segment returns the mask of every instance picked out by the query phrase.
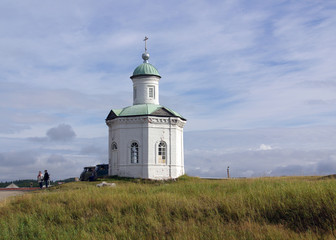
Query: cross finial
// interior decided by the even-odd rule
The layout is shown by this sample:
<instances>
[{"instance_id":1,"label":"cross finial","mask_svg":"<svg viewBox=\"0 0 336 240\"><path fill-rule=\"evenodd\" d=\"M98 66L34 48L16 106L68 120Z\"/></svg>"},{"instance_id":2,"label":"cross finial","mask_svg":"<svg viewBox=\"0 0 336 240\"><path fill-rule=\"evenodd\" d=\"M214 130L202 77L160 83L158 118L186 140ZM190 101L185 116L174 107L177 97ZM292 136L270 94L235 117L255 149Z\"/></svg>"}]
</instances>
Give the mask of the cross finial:
<instances>
[{"instance_id":1,"label":"cross finial","mask_svg":"<svg viewBox=\"0 0 336 240\"><path fill-rule=\"evenodd\" d=\"M147 52L147 43L148 37L146 35L144 39L145 43L145 52Z\"/></svg>"}]
</instances>

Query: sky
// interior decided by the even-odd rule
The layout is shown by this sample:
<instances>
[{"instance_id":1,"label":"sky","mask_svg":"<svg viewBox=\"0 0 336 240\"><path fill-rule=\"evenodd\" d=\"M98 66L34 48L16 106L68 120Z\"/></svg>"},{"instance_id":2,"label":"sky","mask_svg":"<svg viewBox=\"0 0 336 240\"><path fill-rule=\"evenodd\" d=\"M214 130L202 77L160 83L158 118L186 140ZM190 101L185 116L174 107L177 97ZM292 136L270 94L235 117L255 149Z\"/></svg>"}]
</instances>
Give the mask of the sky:
<instances>
[{"instance_id":1,"label":"sky","mask_svg":"<svg viewBox=\"0 0 336 240\"><path fill-rule=\"evenodd\" d=\"M151 1L75 0L71 1L1 0L0 8L0 181L9 181L19 179L35 179L39 170L48 169L53 180L79 176L83 167L108 162L107 149L108 130L105 119L110 110L132 105L132 82L130 78L135 68L142 63L141 55L144 51L144 37L148 36L147 46L150 57L149 62L155 66L162 77L160 81L160 104L175 110L188 120L184 129L185 167L187 175L203 177L226 177L226 170L229 165L231 177L285 176L298 175L326 175L336 173L336 4L333 0L317 1L259 1L255 0L185 1Z\"/></svg>"}]
</instances>

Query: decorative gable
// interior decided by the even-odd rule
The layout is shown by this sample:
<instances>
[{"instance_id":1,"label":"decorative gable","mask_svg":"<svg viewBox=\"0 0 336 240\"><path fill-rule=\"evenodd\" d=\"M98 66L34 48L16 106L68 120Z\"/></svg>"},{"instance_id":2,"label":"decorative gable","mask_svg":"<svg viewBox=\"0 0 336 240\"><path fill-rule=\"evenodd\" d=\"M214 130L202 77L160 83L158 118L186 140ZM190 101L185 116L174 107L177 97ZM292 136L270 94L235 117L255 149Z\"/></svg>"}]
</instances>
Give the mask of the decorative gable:
<instances>
[{"instance_id":1,"label":"decorative gable","mask_svg":"<svg viewBox=\"0 0 336 240\"><path fill-rule=\"evenodd\" d=\"M115 111L111 110L106 119L107 120L105 121L114 119L118 117L114 112Z\"/></svg>"},{"instance_id":2,"label":"decorative gable","mask_svg":"<svg viewBox=\"0 0 336 240\"><path fill-rule=\"evenodd\" d=\"M162 116L171 117L176 116L169 111L163 107L164 108L160 108L155 111L151 113L151 115L158 116Z\"/></svg>"}]
</instances>

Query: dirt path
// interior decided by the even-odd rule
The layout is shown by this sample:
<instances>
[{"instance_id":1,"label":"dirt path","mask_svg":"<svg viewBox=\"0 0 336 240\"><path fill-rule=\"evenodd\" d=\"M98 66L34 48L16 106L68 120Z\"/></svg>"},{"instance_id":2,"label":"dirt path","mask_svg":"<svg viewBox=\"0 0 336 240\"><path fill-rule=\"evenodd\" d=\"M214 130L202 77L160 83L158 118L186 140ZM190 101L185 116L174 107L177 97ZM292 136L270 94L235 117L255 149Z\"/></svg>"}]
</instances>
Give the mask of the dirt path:
<instances>
[{"instance_id":1,"label":"dirt path","mask_svg":"<svg viewBox=\"0 0 336 240\"><path fill-rule=\"evenodd\" d=\"M20 191L0 191L0 201L2 201L9 197L14 196L16 196L24 194L26 192Z\"/></svg>"}]
</instances>

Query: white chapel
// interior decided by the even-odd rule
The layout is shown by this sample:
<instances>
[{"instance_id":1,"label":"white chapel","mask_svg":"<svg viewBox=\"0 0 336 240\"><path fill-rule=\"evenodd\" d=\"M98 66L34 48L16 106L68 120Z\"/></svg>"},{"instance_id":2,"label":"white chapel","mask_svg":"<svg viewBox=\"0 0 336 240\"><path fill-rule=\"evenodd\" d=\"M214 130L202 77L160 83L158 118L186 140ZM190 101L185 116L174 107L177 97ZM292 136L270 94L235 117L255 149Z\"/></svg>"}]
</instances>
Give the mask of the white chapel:
<instances>
[{"instance_id":1,"label":"white chapel","mask_svg":"<svg viewBox=\"0 0 336 240\"><path fill-rule=\"evenodd\" d=\"M133 105L120 109L112 109L105 120L109 130L109 175L148 179L171 179L176 178L184 174L183 128L186 122L186 119L173 110L159 104L159 82L161 77L157 69L148 62L149 55L145 46L145 53L142 54L143 63L135 69L132 76L130 77L133 83Z\"/></svg>"}]
</instances>

